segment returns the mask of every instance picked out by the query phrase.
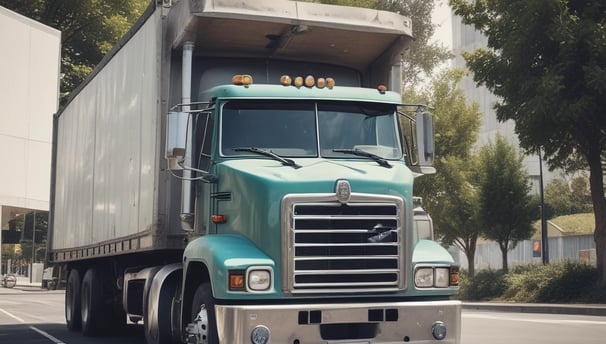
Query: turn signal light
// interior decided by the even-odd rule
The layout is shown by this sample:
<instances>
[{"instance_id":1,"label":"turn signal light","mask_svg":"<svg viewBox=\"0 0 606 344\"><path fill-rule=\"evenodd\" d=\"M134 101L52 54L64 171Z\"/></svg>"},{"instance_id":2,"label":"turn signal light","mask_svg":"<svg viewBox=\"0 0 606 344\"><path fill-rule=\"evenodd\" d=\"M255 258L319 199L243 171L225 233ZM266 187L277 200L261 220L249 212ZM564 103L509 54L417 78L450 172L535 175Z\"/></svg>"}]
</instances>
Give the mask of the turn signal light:
<instances>
[{"instance_id":1,"label":"turn signal light","mask_svg":"<svg viewBox=\"0 0 606 344\"><path fill-rule=\"evenodd\" d=\"M455 266L451 266L450 271L450 286L458 286L459 284L459 267Z\"/></svg>"},{"instance_id":2,"label":"turn signal light","mask_svg":"<svg viewBox=\"0 0 606 344\"><path fill-rule=\"evenodd\" d=\"M221 224L227 222L227 216L222 214L213 214L211 218L212 222L216 224Z\"/></svg>"},{"instance_id":3,"label":"turn signal light","mask_svg":"<svg viewBox=\"0 0 606 344\"><path fill-rule=\"evenodd\" d=\"M229 289L232 290L243 290L245 287L245 280L244 271L230 271L229 274Z\"/></svg>"}]
</instances>

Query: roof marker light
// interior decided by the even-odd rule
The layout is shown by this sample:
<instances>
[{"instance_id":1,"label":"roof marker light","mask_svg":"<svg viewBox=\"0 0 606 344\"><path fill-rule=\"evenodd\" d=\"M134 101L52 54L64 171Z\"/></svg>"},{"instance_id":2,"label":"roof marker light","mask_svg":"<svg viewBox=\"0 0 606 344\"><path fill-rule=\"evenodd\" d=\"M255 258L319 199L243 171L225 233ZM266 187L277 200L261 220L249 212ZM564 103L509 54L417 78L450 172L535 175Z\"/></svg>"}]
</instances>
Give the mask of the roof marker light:
<instances>
[{"instance_id":1,"label":"roof marker light","mask_svg":"<svg viewBox=\"0 0 606 344\"><path fill-rule=\"evenodd\" d=\"M292 85L292 78L288 75L282 75L280 78L280 83L284 86L288 86Z\"/></svg>"},{"instance_id":2,"label":"roof marker light","mask_svg":"<svg viewBox=\"0 0 606 344\"><path fill-rule=\"evenodd\" d=\"M301 87L303 84L303 78L301 76L297 76L294 81L294 86L299 87Z\"/></svg>"},{"instance_id":3,"label":"roof marker light","mask_svg":"<svg viewBox=\"0 0 606 344\"><path fill-rule=\"evenodd\" d=\"M322 89L323 88L326 86L326 79L322 78L318 78L316 83L318 88Z\"/></svg>"},{"instance_id":4,"label":"roof marker light","mask_svg":"<svg viewBox=\"0 0 606 344\"><path fill-rule=\"evenodd\" d=\"M327 78L326 79L326 86L330 89L332 89L335 85L335 80L333 78L329 77Z\"/></svg>"},{"instance_id":5,"label":"roof marker light","mask_svg":"<svg viewBox=\"0 0 606 344\"><path fill-rule=\"evenodd\" d=\"M311 75L309 75L305 77L305 86L308 87L313 87L315 83L314 77Z\"/></svg>"},{"instance_id":6,"label":"roof marker light","mask_svg":"<svg viewBox=\"0 0 606 344\"><path fill-rule=\"evenodd\" d=\"M248 75L234 75L232 78L232 83L235 85L242 85L247 86L253 83L253 79L252 76Z\"/></svg>"},{"instance_id":7,"label":"roof marker light","mask_svg":"<svg viewBox=\"0 0 606 344\"><path fill-rule=\"evenodd\" d=\"M384 85L379 85L377 88L380 93L383 94L387 91L387 87Z\"/></svg>"}]
</instances>

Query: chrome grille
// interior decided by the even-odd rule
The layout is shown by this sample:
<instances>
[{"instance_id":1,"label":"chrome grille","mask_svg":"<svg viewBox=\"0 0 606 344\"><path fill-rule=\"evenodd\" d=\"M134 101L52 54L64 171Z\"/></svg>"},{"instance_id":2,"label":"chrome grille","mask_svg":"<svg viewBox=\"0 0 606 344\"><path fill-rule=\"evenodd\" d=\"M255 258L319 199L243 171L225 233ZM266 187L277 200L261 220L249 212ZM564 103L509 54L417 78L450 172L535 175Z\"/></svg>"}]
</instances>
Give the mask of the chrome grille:
<instances>
[{"instance_id":1,"label":"chrome grille","mask_svg":"<svg viewBox=\"0 0 606 344\"><path fill-rule=\"evenodd\" d=\"M390 197L386 200L375 200L368 202L367 196L363 202L351 202L345 205L335 201L327 202L311 202L300 200L291 204L289 208L290 214L289 229L289 279L288 284L292 292L324 292L385 291L396 290L401 287L402 277L402 224L403 204Z\"/></svg>"}]
</instances>

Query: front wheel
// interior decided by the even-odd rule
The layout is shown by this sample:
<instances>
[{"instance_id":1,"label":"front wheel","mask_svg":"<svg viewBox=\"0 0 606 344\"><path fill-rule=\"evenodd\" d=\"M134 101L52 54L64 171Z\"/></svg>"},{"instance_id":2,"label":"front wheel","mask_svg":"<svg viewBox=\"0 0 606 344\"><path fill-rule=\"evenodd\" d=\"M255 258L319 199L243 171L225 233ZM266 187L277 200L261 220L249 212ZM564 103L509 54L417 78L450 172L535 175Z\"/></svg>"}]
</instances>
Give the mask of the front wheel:
<instances>
[{"instance_id":1,"label":"front wheel","mask_svg":"<svg viewBox=\"0 0 606 344\"><path fill-rule=\"evenodd\" d=\"M218 338L215 313L215 304L211 287L209 282L204 282L197 288L192 301L191 323L188 325L186 330L187 342L199 344L218 344Z\"/></svg>"}]
</instances>

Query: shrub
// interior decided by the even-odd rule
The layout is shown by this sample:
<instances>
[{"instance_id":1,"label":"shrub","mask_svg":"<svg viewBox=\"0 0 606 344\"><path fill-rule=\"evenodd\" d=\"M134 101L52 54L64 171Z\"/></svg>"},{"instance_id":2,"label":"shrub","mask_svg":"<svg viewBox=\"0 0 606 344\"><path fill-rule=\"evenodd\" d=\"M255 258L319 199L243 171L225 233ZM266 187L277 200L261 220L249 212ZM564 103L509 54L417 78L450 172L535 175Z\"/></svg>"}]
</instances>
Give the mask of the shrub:
<instances>
[{"instance_id":1,"label":"shrub","mask_svg":"<svg viewBox=\"0 0 606 344\"><path fill-rule=\"evenodd\" d=\"M506 274L501 271L488 270L480 271L473 279L463 275L461 282L461 290L459 294L461 299L473 301L480 300L493 300L527 302L566 303L580 302L585 303L606 303L606 291L597 286L597 268L582 263L570 262L564 262L551 265L531 265L516 267Z\"/></svg>"},{"instance_id":2,"label":"shrub","mask_svg":"<svg viewBox=\"0 0 606 344\"><path fill-rule=\"evenodd\" d=\"M464 300L483 301L493 299L501 295L504 291L506 287L504 276L506 275L500 270L482 270L471 277L465 274L461 276L459 297Z\"/></svg>"}]
</instances>

